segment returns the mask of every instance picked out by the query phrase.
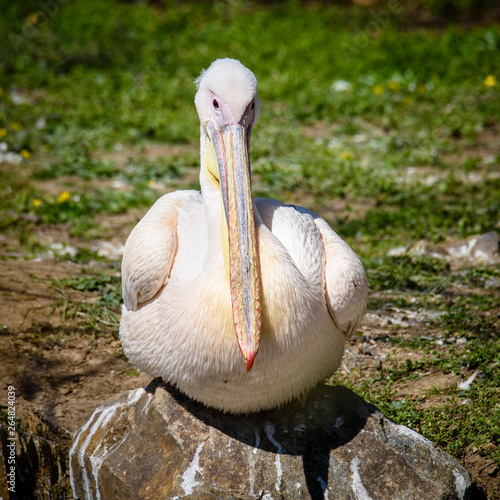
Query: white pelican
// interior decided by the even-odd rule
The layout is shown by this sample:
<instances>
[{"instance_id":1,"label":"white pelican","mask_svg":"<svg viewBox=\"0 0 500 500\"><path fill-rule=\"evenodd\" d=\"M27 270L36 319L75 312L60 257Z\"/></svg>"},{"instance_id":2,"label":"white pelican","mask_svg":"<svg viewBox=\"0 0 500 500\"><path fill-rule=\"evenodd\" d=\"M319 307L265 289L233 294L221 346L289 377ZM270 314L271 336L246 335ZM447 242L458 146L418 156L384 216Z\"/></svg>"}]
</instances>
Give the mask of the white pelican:
<instances>
[{"instance_id":1,"label":"white pelican","mask_svg":"<svg viewBox=\"0 0 500 500\"><path fill-rule=\"evenodd\" d=\"M272 408L301 396L336 370L340 364L346 338L356 331L365 313L368 288L364 268L355 253L324 221L311 211L270 199L252 199L250 175L250 135L259 115L260 103L255 75L235 59L219 59L198 77L195 101L201 124L201 191L178 191L162 196L132 231L127 241L122 266L124 304L120 332L124 352L132 364L151 376L159 376L189 396L209 406L228 412L243 413Z\"/></svg>"}]
</instances>

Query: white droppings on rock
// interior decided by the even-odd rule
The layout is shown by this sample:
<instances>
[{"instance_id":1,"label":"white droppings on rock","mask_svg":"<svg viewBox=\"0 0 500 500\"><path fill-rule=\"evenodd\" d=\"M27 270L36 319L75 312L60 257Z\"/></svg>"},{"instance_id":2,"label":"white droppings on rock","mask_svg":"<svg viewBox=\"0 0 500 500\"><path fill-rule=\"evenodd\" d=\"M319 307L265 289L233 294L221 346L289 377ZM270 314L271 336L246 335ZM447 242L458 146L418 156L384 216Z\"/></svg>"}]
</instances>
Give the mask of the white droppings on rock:
<instances>
[{"instance_id":1,"label":"white droppings on rock","mask_svg":"<svg viewBox=\"0 0 500 500\"><path fill-rule=\"evenodd\" d=\"M350 467L352 474L352 483L351 488L353 492L355 500L372 500L368 493L363 484L359 473L358 468L360 461L359 457L355 457L350 463Z\"/></svg>"},{"instance_id":2,"label":"white droppings on rock","mask_svg":"<svg viewBox=\"0 0 500 500\"><path fill-rule=\"evenodd\" d=\"M202 442L198 447L192 460L189 466L181 477L182 477L183 481L181 485L186 495L192 494L194 488L200 483L195 479L198 472L202 475L202 470L200 467L200 454L204 446L205 442Z\"/></svg>"},{"instance_id":3,"label":"white droppings on rock","mask_svg":"<svg viewBox=\"0 0 500 500\"><path fill-rule=\"evenodd\" d=\"M83 486L86 499L93 499L90 479L84 463L86 450L90 443L92 438L99 428L105 427L114 414L117 408L121 404L117 404L104 408L100 407L95 410L93 415L86 425L82 429L75 441L70 451L70 456L76 454L83 473ZM100 494L98 486L98 473L103 460L93 456L100 447L100 443L89 457L92 467L92 472L96 485L96 491L97 499L100 500ZM87 430L89 425L93 422L84 442L78 450L76 450L80 435ZM76 494L74 482L71 474L70 481L76 498ZM93 417L99 415L95 421ZM94 463L92 460L94 457Z\"/></svg>"},{"instance_id":4,"label":"white droppings on rock","mask_svg":"<svg viewBox=\"0 0 500 500\"><path fill-rule=\"evenodd\" d=\"M249 473L249 483L250 487L249 494L252 498L256 496L254 491L255 481L255 472L256 458L255 456L260 445L260 436L259 429L255 427L254 431L255 435L255 448L254 446L250 453L250 448L248 453ZM257 495L260 496L261 492Z\"/></svg>"},{"instance_id":5,"label":"white droppings on rock","mask_svg":"<svg viewBox=\"0 0 500 500\"><path fill-rule=\"evenodd\" d=\"M467 486L467 481L465 477L457 471L458 470L453 469L453 474L455 478L455 485L457 493L458 498L465 498L465 494Z\"/></svg>"},{"instance_id":6,"label":"white droppings on rock","mask_svg":"<svg viewBox=\"0 0 500 500\"><path fill-rule=\"evenodd\" d=\"M398 433L403 435L407 437L412 440L419 441L429 449L433 449L434 447L433 443L413 430L403 425L395 424Z\"/></svg>"},{"instance_id":7,"label":"white droppings on rock","mask_svg":"<svg viewBox=\"0 0 500 500\"><path fill-rule=\"evenodd\" d=\"M254 487L255 485L255 466L256 464L255 449L251 451L249 448L248 457L249 479L249 493L250 497L255 497Z\"/></svg>"},{"instance_id":8,"label":"white droppings on rock","mask_svg":"<svg viewBox=\"0 0 500 500\"><path fill-rule=\"evenodd\" d=\"M99 500L101 499L99 488L99 472L107 452L106 446L104 444L104 449L102 455L94 455L101 446L102 441L91 456L89 456L89 460L92 466L92 476L94 477L95 481L96 499Z\"/></svg>"},{"instance_id":9,"label":"white droppings on rock","mask_svg":"<svg viewBox=\"0 0 500 500\"><path fill-rule=\"evenodd\" d=\"M258 449L260 445L260 434L258 429L255 429L255 446L253 450L253 453L256 454Z\"/></svg>"},{"instance_id":10,"label":"white droppings on rock","mask_svg":"<svg viewBox=\"0 0 500 500\"><path fill-rule=\"evenodd\" d=\"M466 258L471 256L471 250L475 245L477 240L474 238L463 244L449 247L448 250L449 255L456 258Z\"/></svg>"},{"instance_id":11,"label":"white droppings on rock","mask_svg":"<svg viewBox=\"0 0 500 500\"><path fill-rule=\"evenodd\" d=\"M342 416L340 416L335 420L334 427L337 429L341 427L344 423L344 420Z\"/></svg>"},{"instance_id":12,"label":"white droppings on rock","mask_svg":"<svg viewBox=\"0 0 500 500\"><path fill-rule=\"evenodd\" d=\"M69 453L70 459L70 464L72 458L76 456L76 449L79 442L80 437L88 428L93 421L93 417L96 413L96 410L91 418L86 422L84 426L83 425L76 436L75 435L74 441ZM77 498L75 485L73 473L73 468L70 466L69 470L70 474L70 482L73 492L75 498Z\"/></svg>"},{"instance_id":13,"label":"white droppings on rock","mask_svg":"<svg viewBox=\"0 0 500 500\"><path fill-rule=\"evenodd\" d=\"M127 398L127 402L131 405L135 404L145 392L144 388L140 388L135 390L129 391Z\"/></svg>"},{"instance_id":14,"label":"white droppings on rock","mask_svg":"<svg viewBox=\"0 0 500 500\"><path fill-rule=\"evenodd\" d=\"M93 435L100 428L105 429L108 422L114 416L115 412L119 405L118 403L108 408L106 408L89 432L81 456L81 462L79 452L79 462L83 467L84 456L84 452L90 442ZM103 461L103 459L106 454L106 449L101 457L95 456L96 452L101 448L102 440L96 447L93 452L89 457L89 459L92 465L92 474L95 481L96 499L100 500L99 481L99 471ZM85 475L88 473L85 469Z\"/></svg>"},{"instance_id":15,"label":"white droppings on rock","mask_svg":"<svg viewBox=\"0 0 500 500\"><path fill-rule=\"evenodd\" d=\"M299 489L301 488L301 483L299 482L298 481L295 485L296 488Z\"/></svg>"},{"instance_id":16,"label":"white droppings on rock","mask_svg":"<svg viewBox=\"0 0 500 500\"><path fill-rule=\"evenodd\" d=\"M278 491L280 491L282 475L281 460L282 446L279 442L274 439L275 427L271 422L266 422L265 427L265 431L268 438L277 448L275 463L277 478L276 476L275 489Z\"/></svg>"},{"instance_id":17,"label":"white droppings on rock","mask_svg":"<svg viewBox=\"0 0 500 500\"><path fill-rule=\"evenodd\" d=\"M317 479L318 483L319 482L322 489L323 495L324 500L328 500L329 499L328 495L327 484L325 480L323 478L319 477Z\"/></svg>"}]
</instances>

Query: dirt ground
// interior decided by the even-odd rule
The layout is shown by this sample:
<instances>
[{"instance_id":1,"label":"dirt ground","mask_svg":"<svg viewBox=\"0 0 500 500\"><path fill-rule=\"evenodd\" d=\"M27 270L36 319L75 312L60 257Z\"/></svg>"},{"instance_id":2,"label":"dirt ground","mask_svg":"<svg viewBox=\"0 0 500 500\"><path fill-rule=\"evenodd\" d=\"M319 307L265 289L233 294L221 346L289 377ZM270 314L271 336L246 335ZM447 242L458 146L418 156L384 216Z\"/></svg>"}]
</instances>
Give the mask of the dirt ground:
<instances>
[{"instance_id":1,"label":"dirt ground","mask_svg":"<svg viewBox=\"0 0 500 500\"><path fill-rule=\"evenodd\" d=\"M113 395L148 384L148 378L134 370L124 357L115 327L103 326L103 335L89 334L84 327L84 319L77 314L70 316L67 311L70 304L91 304L97 300L97 293L70 289L57 285L62 280L78 277L88 266L54 258L41 258L34 260L0 260L0 405L5 405L7 385L14 386L19 406L25 400L38 409L51 430L52 436L62 447L66 454L69 449L73 433L85 423L99 404ZM381 364L393 364L423 357L423 351L399 347L384 341L391 332L406 338L416 335L425 327L427 335L439 337L439 333L428 326L429 317L424 314L411 315L395 307L388 311L368 313L361 329L362 334L349 341L339 374L353 381L360 381L375 374ZM460 377L435 371L426 373L417 381L404 381L397 386L398 397L409 397L424 408L444 404L445 395L429 395L429 389L445 388L461 381ZM499 489L499 472L495 463L472 451L461 461L488 491ZM114 230L108 235L115 245L123 244L128 232L142 214L138 212L126 217L118 216L100 221ZM46 243L59 241L77 247L86 243L68 234L63 226L38 228L38 238ZM10 253L16 242L3 235L0 244L0 253L8 248ZM93 264L92 273L109 272L109 264ZM381 296L373 293L371 298L375 300Z\"/></svg>"}]
</instances>

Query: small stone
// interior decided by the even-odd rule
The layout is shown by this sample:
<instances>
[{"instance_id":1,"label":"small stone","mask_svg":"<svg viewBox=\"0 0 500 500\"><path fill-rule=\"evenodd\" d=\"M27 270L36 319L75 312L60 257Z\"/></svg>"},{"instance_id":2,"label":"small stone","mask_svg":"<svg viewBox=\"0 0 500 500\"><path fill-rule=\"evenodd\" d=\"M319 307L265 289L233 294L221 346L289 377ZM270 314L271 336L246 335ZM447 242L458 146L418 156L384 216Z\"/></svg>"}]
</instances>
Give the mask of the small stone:
<instances>
[{"instance_id":1,"label":"small stone","mask_svg":"<svg viewBox=\"0 0 500 500\"><path fill-rule=\"evenodd\" d=\"M387 256L392 257L397 257L402 256L406 254L409 248L406 246L399 246L391 249L387 252Z\"/></svg>"},{"instance_id":2,"label":"small stone","mask_svg":"<svg viewBox=\"0 0 500 500\"><path fill-rule=\"evenodd\" d=\"M494 231L492 231L479 236L475 239L474 243L471 248L471 255L475 258L481 260L488 260L494 257L498 253L499 249L499 239L497 233Z\"/></svg>"},{"instance_id":3,"label":"small stone","mask_svg":"<svg viewBox=\"0 0 500 500\"><path fill-rule=\"evenodd\" d=\"M450 246L448 249L448 254L455 258L467 258L482 261L490 261L498 256L499 246L499 240L498 235L494 230L485 234L472 236L464 243L459 245Z\"/></svg>"}]
</instances>

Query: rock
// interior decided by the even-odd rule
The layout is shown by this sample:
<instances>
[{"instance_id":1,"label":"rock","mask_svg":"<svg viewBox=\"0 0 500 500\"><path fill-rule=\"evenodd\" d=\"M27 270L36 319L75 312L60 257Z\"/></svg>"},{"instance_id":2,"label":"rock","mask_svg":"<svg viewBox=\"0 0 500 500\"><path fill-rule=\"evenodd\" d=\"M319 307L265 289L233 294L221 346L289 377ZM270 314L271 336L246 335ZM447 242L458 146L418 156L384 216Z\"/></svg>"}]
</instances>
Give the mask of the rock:
<instances>
[{"instance_id":1,"label":"rock","mask_svg":"<svg viewBox=\"0 0 500 500\"><path fill-rule=\"evenodd\" d=\"M389 250L387 256L399 256L407 254L411 256L428 256L436 258L443 258L449 261L458 261L462 260L468 262L494 263L499 261L499 239L498 235L495 231L491 231L480 235L474 235L469 237L460 243L435 245L429 243L424 240L420 240L410 248L404 247L399 247Z\"/></svg>"},{"instance_id":2,"label":"rock","mask_svg":"<svg viewBox=\"0 0 500 500\"><path fill-rule=\"evenodd\" d=\"M89 421L77 432L70 453L70 475L75 498L90 499L240 499L255 498L276 499L416 499L452 499L481 498L470 474L449 455L409 428L395 423L351 391L343 387L320 386L310 394L304 406L294 402L278 410L240 416L229 415L205 407L155 378L146 388L128 392L113 398L96 409Z\"/></svg>"},{"instance_id":3,"label":"rock","mask_svg":"<svg viewBox=\"0 0 500 500\"><path fill-rule=\"evenodd\" d=\"M51 439L51 431L38 410L28 402L18 398L16 402L16 425L11 427L12 420L0 418L0 462L4 465L0 469L0 498L20 499L24 500L33 499L63 499L67 498L69 487L67 475L67 464L65 454L59 445ZM9 475L11 466L15 468L15 474ZM9 488L10 498L5 490Z\"/></svg>"},{"instance_id":4,"label":"rock","mask_svg":"<svg viewBox=\"0 0 500 500\"><path fill-rule=\"evenodd\" d=\"M497 233L494 231L483 234L469 237L466 242L461 245L452 246L448 248L448 252L452 257L463 258L470 258L475 260L488 262L495 258L498 254L499 248L499 239Z\"/></svg>"},{"instance_id":5,"label":"rock","mask_svg":"<svg viewBox=\"0 0 500 500\"><path fill-rule=\"evenodd\" d=\"M424 240L419 240L407 251L408 255L413 256L419 257L426 256L437 258L445 258L448 256L446 248L442 246L432 244Z\"/></svg>"}]
</instances>

